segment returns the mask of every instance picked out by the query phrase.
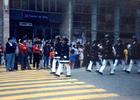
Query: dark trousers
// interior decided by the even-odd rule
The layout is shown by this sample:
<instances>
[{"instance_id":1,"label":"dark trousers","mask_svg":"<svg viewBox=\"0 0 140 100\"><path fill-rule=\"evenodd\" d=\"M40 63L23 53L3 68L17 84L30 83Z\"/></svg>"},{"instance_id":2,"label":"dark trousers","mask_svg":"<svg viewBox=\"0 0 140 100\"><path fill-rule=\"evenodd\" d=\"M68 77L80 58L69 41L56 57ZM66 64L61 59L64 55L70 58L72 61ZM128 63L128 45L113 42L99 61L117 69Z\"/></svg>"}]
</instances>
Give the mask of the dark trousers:
<instances>
[{"instance_id":1,"label":"dark trousers","mask_svg":"<svg viewBox=\"0 0 140 100\"><path fill-rule=\"evenodd\" d=\"M19 55L17 54L16 53L15 57L14 70L18 70L19 59Z\"/></svg>"},{"instance_id":2,"label":"dark trousers","mask_svg":"<svg viewBox=\"0 0 140 100\"><path fill-rule=\"evenodd\" d=\"M28 54L21 54L21 68L22 70L29 69L30 69L28 61Z\"/></svg>"},{"instance_id":3,"label":"dark trousers","mask_svg":"<svg viewBox=\"0 0 140 100\"><path fill-rule=\"evenodd\" d=\"M33 66L34 68L37 67L35 68L39 69L40 58L40 54L36 53L34 53L33 56Z\"/></svg>"},{"instance_id":4,"label":"dark trousers","mask_svg":"<svg viewBox=\"0 0 140 100\"><path fill-rule=\"evenodd\" d=\"M29 56L29 63L32 64L32 53L30 51Z\"/></svg>"}]
</instances>

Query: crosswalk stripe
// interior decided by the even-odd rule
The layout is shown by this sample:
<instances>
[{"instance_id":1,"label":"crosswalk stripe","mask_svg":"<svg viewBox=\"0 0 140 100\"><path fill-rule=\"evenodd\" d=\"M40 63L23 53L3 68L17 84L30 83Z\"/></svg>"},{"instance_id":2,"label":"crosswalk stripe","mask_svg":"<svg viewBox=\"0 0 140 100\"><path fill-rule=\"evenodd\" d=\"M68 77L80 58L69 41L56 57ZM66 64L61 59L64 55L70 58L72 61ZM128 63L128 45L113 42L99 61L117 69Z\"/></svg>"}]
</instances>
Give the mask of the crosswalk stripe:
<instances>
[{"instance_id":1,"label":"crosswalk stripe","mask_svg":"<svg viewBox=\"0 0 140 100\"><path fill-rule=\"evenodd\" d=\"M37 75L35 76L23 76L11 77L0 77L0 79L5 79L3 78L8 79L15 79L28 78L32 78L45 77L55 77L57 76L47 75L49 76L45 75Z\"/></svg>"},{"instance_id":2,"label":"crosswalk stripe","mask_svg":"<svg viewBox=\"0 0 140 100\"><path fill-rule=\"evenodd\" d=\"M47 73L33 73L35 74L31 73L29 73L19 74L21 73L17 74L7 74L9 73L5 74L0 75L0 77L16 77L18 76L16 75L21 76L29 76L42 75L50 75L52 74L45 72ZM6 76L6 75L7 75L8 76Z\"/></svg>"},{"instance_id":3,"label":"crosswalk stripe","mask_svg":"<svg viewBox=\"0 0 140 100\"><path fill-rule=\"evenodd\" d=\"M69 85L76 84L74 85L78 84L76 85L85 84L84 82L69 82L67 83L52 83L48 84L46 83L33 85L29 85L25 86L27 85L23 86L25 85L21 86L12 86L2 87L1 86L0 91L7 89L21 89L34 87L41 86L56 86Z\"/></svg>"},{"instance_id":4,"label":"crosswalk stripe","mask_svg":"<svg viewBox=\"0 0 140 100\"><path fill-rule=\"evenodd\" d=\"M2 74L0 76L11 75L15 76L14 75L16 76L17 74L20 75L38 75L36 74L40 75L44 75L48 74L49 75L50 74L49 71L42 72L32 71L34 72L30 71L24 72L20 72L16 71L18 72L2 72Z\"/></svg>"},{"instance_id":5,"label":"crosswalk stripe","mask_svg":"<svg viewBox=\"0 0 140 100\"><path fill-rule=\"evenodd\" d=\"M88 90L71 90L65 91L51 92L42 93L32 94L32 92L29 96L29 94L25 94L21 95L11 96L1 97L0 99L3 100L14 100L21 99L19 100L24 99L29 99L30 100L34 98L45 96L54 96L69 95L75 94L86 93L96 93L94 92L98 93L96 92L101 92L104 90L100 89L92 89Z\"/></svg>"},{"instance_id":6,"label":"crosswalk stripe","mask_svg":"<svg viewBox=\"0 0 140 100\"><path fill-rule=\"evenodd\" d=\"M4 76L6 77L0 77L0 80L5 79L19 79L23 78L21 79L28 78L34 78L47 77L57 77L53 75L38 75L32 76L28 75L30 76L24 76L26 77L21 76L17 76L13 77L15 76L8 77ZM61 76L64 77L64 75Z\"/></svg>"},{"instance_id":7,"label":"crosswalk stripe","mask_svg":"<svg viewBox=\"0 0 140 100\"><path fill-rule=\"evenodd\" d=\"M0 87L6 87L11 86L24 85L30 85L28 84L32 85L37 84L41 84L46 83L47 84L52 83L56 83L65 82L63 83L68 82L75 82L79 81L75 79L71 79L69 80L47 80L49 81L45 80L47 81L42 81L30 82L26 82L14 83L0 84Z\"/></svg>"},{"instance_id":8,"label":"crosswalk stripe","mask_svg":"<svg viewBox=\"0 0 140 100\"><path fill-rule=\"evenodd\" d=\"M49 73L33 73L35 74L31 73L21 73L23 74L20 73L17 75L22 76L27 76L31 75L29 76L40 75L52 75ZM5 75L11 76L15 76L16 78L17 74L7 74L3 75L4 74L0 75L0 77L8 77Z\"/></svg>"},{"instance_id":9,"label":"crosswalk stripe","mask_svg":"<svg viewBox=\"0 0 140 100\"><path fill-rule=\"evenodd\" d=\"M111 97L115 97L119 96L119 95L112 93L106 93L104 94L92 94L84 95L72 96L62 97L58 98L60 97L54 98L40 99L41 100L86 100L93 99L91 100L95 99L98 99L105 98L103 99L107 98ZM105 99L107 100L109 99Z\"/></svg>"},{"instance_id":10,"label":"crosswalk stripe","mask_svg":"<svg viewBox=\"0 0 140 100\"><path fill-rule=\"evenodd\" d=\"M0 92L0 96L5 95L17 94L18 92L18 94L21 93L27 93L32 92L30 93L35 92L47 91L54 90L59 90L64 89L62 90L71 89L80 89L91 88L89 89L94 88L95 88L95 86L89 85L75 86L76 85L72 86L68 86L54 87L40 88L28 89L20 90L14 91L16 90L12 91L14 90L9 91L8 89L8 91L4 91ZM103 91L101 92L105 92L105 90L104 89L99 89Z\"/></svg>"},{"instance_id":11,"label":"crosswalk stripe","mask_svg":"<svg viewBox=\"0 0 140 100\"><path fill-rule=\"evenodd\" d=\"M48 80L61 79L68 79L70 78L63 77L57 78L59 77L46 77L42 78L44 77L40 78L36 77L37 78L32 78L24 79L26 78L20 79L8 79L4 78L6 79L2 79L1 78L0 83L3 82L3 83L6 82L17 82L26 81L30 81L39 80L37 81L42 80Z\"/></svg>"}]
</instances>

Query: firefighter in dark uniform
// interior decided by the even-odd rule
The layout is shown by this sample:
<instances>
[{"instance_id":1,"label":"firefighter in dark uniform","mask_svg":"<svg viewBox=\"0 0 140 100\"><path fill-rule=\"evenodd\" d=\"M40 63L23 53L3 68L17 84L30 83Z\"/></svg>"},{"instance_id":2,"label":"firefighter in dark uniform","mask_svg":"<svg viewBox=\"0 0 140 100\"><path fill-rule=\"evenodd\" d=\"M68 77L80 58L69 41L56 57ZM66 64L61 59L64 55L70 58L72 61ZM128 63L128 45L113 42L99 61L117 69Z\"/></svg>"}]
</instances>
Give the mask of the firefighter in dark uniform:
<instances>
[{"instance_id":1,"label":"firefighter in dark uniform","mask_svg":"<svg viewBox=\"0 0 140 100\"><path fill-rule=\"evenodd\" d=\"M124 53L124 46L121 40L119 39L118 39L116 44L114 46L114 50L113 48L114 52L113 51L114 55L114 63L110 73L110 75L114 75L116 67L120 61L122 68L125 67Z\"/></svg>"},{"instance_id":2,"label":"firefighter in dark uniform","mask_svg":"<svg viewBox=\"0 0 140 100\"><path fill-rule=\"evenodd\" d=\"M65 64L66 67L67 75L65 76L70 77L71 75L71 69L69 63L69 50L68 39L65 37L63 37L61 48L60 62L58 68L56 72L56 76L60 76L61 73L63 73L63 68Z\"/></svg>"},{"instance_id":3,"label":"firefighter in dark uniform","mask_svg":"<svg viewBox=\"0 0 140 100\"><path fill-rule=\"evenodd\" d=\"M90 52L91 48L90 50L91 46L91 43L89 41L85 44L84 49L84 66L86 66L86 71L88 66L90 59Z\"/></svg>"},{"instance_id":4,"label":"firefighter in dark uniform","mask_svg":"<svg viewBox=\"0 0 140 100\"><path fill-rule=\"evenodd\" d=\"M134 64L135 61L138 67L138 73L140 73L140 55L139 57L140 53L139 55L140 47L140 46L138 42L137 41L136 37L133 37L133 39L130 47L129 48L128 52L130 61L128 68L126 70L127 73L130 73Z\"/></svg>"},{"instance_id":5,"label":"firefighter in dark uniform","mask_svg":"<svg viewBox=\"0 0 140 100\"><path fill-rule=\"evenodd\" d=\"M90 60L87 70L87 71L91 72L93 64L95 61L96 67L96 71L98 71L100 67L100 64L98 54L99 48L96 41L94 41L90 49L90 57L91 55Z\"/></svg>"},{"instance_id":6,"label":"firefighter in dark uniform","mask_svg":"<svg viewBox=\"0 0 140 100\"><path fill-rule=\"evenodd\" d=\"M103 44L103 60L102 65L99 70L99 74L101 74L102 75L105 68L108 62L110 63L110 66L113 66L113 59L112 61L113 55L113 48L112 44L109 39L108 37L110 36L106 35L105 36L105 44Z\"/></svg>"},{"instance_id":7,"label":"firefighter in dark uniform","mask_svg":"<svg viewBox=\"0 0 140 100\"><path fill-rule=\"evenodd\" d=\"M56 67L58 66L55 66L59 64L59 60L61 55L61 51L62 45L61 44L60 37L58 35L55 39L54 47L55 51L54 58L52 63L52 67L51 71L53 71L50 73L55 74L56 70Z\"/></svg>"}]
</instances>

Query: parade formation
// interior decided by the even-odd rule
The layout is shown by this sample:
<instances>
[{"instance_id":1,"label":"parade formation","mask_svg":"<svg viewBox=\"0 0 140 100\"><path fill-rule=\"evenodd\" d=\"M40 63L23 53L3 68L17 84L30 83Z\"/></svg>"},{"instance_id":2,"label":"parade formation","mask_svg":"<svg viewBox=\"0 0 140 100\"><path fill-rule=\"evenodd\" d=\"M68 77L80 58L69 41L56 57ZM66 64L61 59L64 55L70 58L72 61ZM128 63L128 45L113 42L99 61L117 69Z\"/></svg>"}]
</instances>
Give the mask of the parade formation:
<instances>
[{"instance_id":1,"label":"parade formation","mask_svg":"<svg viewBox=\"0 0 140 100\"><path fill-rule=\"evenodd\" d=\"M73 43L69 43L69 41L66 37L62 36L56 36L54 40L42 40L37 37L33 40L25 39L19 39L18 41L14 38L9 38L4 48L1 44L0 47L0 60L1 64L5 64L6 71L12 71L19 70L19 67L21 70L42 69L47 69L51 71L50 75L51 74L55 74L53 75L60 77L64 72L65 69L66 71L66 77L70 77L71 75L71 70L78 68L85 67L86 71L91 72L95 67L95 71L100 74L103 75L104 71L107 66L110 66L110 75L114 75L117 67L121 67L122 71L126 72L127 73L131 73L131 71L135 63L137 66L137 73L140 73L140 55L139 51L140 49L140 45L137 40L135 36L133 36L132 40L128 42L125 42L118 38L116 43L112 42L108 34L106 34L103 40L88 41L85 43L79 43L81 42Z\"/></svg>"}]
</instances>

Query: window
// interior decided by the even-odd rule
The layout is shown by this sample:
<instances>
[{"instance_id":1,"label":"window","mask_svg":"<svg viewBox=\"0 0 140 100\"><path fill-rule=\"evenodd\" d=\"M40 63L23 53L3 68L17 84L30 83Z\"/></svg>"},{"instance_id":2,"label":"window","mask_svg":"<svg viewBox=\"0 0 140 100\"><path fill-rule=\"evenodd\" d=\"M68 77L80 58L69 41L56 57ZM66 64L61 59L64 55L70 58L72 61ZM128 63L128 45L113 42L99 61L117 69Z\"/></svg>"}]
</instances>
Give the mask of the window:
<instances>
[{"instance_id":1,"label":"window","mask_svg":"<svg viewBox=\"0 0 140 100\"><path fill-rule=\"evenodd\" d=\"M56 12L64 12L66 10L68 6L68 2L65 0L56 0Z\"/></svg>"},{"instance_id":2,"label":"window","mask_svg":"<svg viewBox=\"0 0 140 100\"><path fill-rule=\"evenodd\" d=\"M37 0L37 11L42 11L42 5L43 7L42 3L42 0Z\"/></svg>"},{"instance_id":3,"label":"window","mask_svg":"<svg viewBox=\"0 0 140 100\"><path fill-rule=\"evenodd\" d=\"M50 11L52 12L56 12L56 0L50 0L50 9L51 7Z\"/></svg>"},{"instance_id":4,"label":"window","mask_svg":"<svg viewBox=\"0 0 140 100\"><path fill-rule=\"evenodd\" d=\"M10 8L14 8L14 0L10 0L9 2L9 6ZM1 2L1 4L2 4L2 3Z\"/></svg>"},{"instance_id":5,"label":"window","mask_svg":"<svg viewBox=\"0 0 140 100\"><path fill-rule=\"evenodd\" d=\"M35 1L37 0L29 0L29 10L35 10ZM39 1L40 1L41 0L39 0Z\"/></svg>"},{"instance_id":6,"label":"window","mask_svg":"<svg viewBox=\"0 0 140 100\"><path fill-rule=\"evenodd\" d=\"M49 11L50 7L49 2L51 1L49 0L44 0L44 4L43 2L44 6L44 11Z\"/></svg>"},{"instance_id":7,"label":"window","mask_svg":"<svg viewBox=\"0 0 140 100\"><path fill-rule=\"evenodd\" d=\"M28 0L22 0L22 9L27 10L28 10Z\"/></svg>"},{"instance_id":8,"label":"window","mask_svg":"<svg viewBox=\"0 0 140 100\"><path fill-rule=\"evenodd\" d=\"M14 8L16 9L20 9L21 6L19 5L21 4L20 0L14 0Z\"/></svg>"}]
</instances>

